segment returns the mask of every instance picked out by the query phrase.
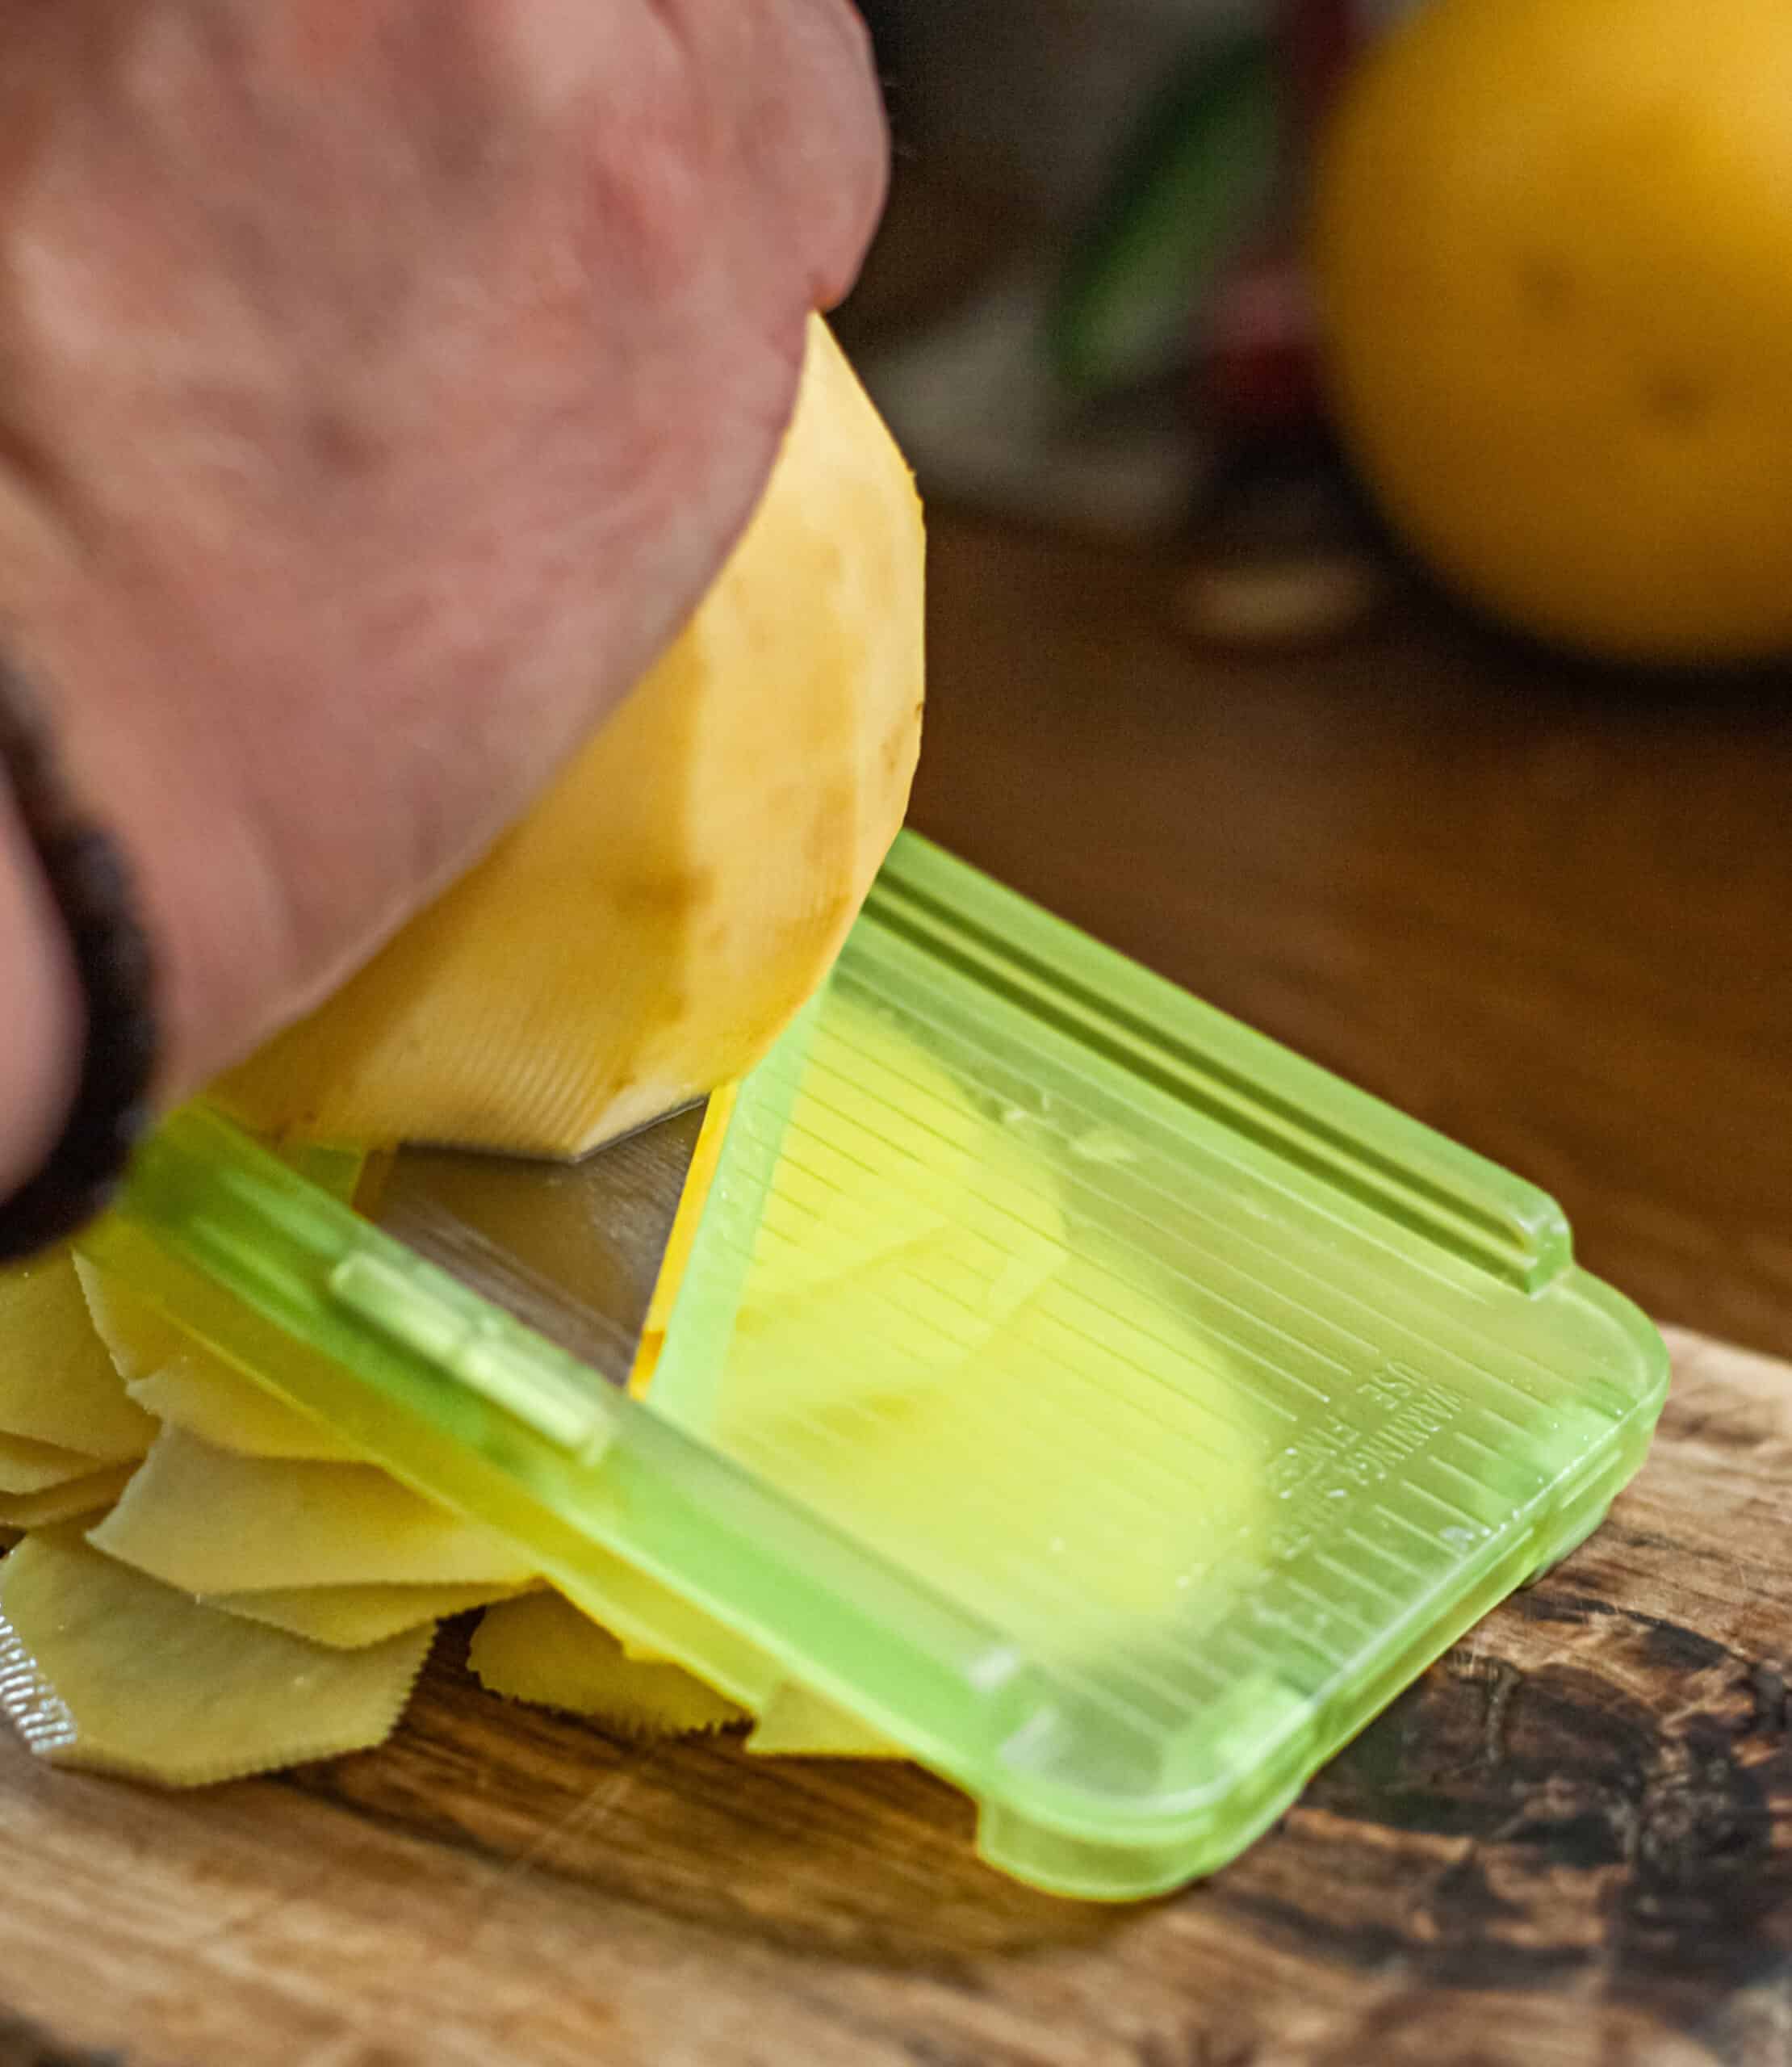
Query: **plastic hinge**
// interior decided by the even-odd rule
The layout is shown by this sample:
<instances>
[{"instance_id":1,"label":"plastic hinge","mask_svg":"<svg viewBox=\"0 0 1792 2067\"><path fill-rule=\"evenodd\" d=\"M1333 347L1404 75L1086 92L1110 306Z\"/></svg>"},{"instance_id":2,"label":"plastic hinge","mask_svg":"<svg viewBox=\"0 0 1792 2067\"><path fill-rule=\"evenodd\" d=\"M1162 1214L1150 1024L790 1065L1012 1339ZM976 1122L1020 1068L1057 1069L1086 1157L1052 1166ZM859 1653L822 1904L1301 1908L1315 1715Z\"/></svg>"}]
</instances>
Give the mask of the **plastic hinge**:
<instances>
[{"instance_id":1,"label":"plastic hinge","mask_svg":"<svg viewBox=\"0 0 1792 2067\"><path fill-rule=\"evenodd\" d=\"M496 1310L473 1314L433 1298L422 1272L387 1259L358 1252L343 1259L329 1274L330 1295L354 1313L568 1454L583 1454L607 1428L606 1415L585 1386L568 1374L579 1369L559 1352L516 1327Z\"/></svg>"}]
</instances>

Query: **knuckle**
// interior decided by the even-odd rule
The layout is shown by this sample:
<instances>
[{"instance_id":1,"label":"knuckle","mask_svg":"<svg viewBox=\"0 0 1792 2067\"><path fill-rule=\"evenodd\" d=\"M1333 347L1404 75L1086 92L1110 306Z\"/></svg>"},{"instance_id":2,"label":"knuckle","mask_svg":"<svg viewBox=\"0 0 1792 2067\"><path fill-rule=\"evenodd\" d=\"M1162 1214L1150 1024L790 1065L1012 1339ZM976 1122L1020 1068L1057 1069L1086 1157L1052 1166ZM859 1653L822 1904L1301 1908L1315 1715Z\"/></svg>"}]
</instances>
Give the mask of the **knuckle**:
<instances>
[{"instance_id":1,"label":"knuckle","mask_svg":"<svg viewBox=\"0 0 1792 2067\"><path fill-rule=\"evenodd\" d=\"M765 195L774 217L771 228L798 253L806 274L802 283L811 304L830 305L850 288L882 209L887 183L888 136L868 32L849 0L752 0L741 11L754 31L750 48L759 55L747 78L752 97L746 116L756 158L770 168Z\"/></svg>"}]
</instances>

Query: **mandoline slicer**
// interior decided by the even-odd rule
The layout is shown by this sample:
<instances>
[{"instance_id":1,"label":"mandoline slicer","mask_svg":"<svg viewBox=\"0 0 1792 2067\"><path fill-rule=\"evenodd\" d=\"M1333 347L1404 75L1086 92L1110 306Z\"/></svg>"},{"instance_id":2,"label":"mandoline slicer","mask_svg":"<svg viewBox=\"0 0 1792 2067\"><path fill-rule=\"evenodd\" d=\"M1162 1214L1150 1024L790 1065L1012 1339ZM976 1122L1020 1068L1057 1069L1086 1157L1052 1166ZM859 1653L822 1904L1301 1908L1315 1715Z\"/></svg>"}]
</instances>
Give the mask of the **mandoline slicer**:
<instances>
[{"instance_id":1,"label":"mandoline slicer","mask_svg":"<svg viewBox=\"0 0 1792 2067\"><path fill-rule=\"evenodd\" d=\"M1636 1310L1576 1265L1562 1215L1535 1190L1183 994L915 838L902 837L823 994L738 1094L573 1168L404 1154L370 1220L199 1105L174 1116L148 1144L123 1204L86 1246L212 1347L426 1492L510 1533L555 1583L626 1639L685 1664L760 1717L759 1748L800 1747L821 1717L835 1742L899 1750L958 1784L978 1805L980 1849L995 1866L1051 1891L1099 1899L1145 1897L1221 1866L1286 1809L1308 1777L1481 1614L1581 1541L1643 1458L1667 1385L1664 1345ZM672 1268L653 1286L683 1184Z\"/></svg>"}]
</instances>

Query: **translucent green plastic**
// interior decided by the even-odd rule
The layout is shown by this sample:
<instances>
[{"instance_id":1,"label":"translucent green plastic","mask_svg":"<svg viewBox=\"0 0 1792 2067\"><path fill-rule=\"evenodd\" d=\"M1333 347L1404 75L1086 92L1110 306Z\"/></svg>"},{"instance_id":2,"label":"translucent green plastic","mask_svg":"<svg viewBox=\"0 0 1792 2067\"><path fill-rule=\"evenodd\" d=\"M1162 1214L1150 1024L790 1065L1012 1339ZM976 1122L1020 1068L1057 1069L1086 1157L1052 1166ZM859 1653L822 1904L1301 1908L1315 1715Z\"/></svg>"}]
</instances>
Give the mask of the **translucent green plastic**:
<instances>
[{"instance_id":1,"label":"translucent green plastic","mask_svg":"<svg viewBox=\"0 0 1792 2067\"><path fill-rule=\"evenodd\" d=\"M978 1804L981 1850L999 1868L1063 1894L1122 1900L1159 1892L1224 1864L1287 1806L1311 1773L1485 1611L1584 1538L1643 1457L1667 1384L1664 1345L1634 1309L1576 1265L1561 1214L1539 1193L1157 979L911 836L890 860L827 991L741 1092L648 1400L639 1401L352 1213L203 1108L176 1115L149 1144L123 1206L94 1237L94 1252L245 1369L332 1421L417 1486L512 1533L576 1599L758 1712L818 1699L962 1786Z\"/></svg>"}]
</instances>

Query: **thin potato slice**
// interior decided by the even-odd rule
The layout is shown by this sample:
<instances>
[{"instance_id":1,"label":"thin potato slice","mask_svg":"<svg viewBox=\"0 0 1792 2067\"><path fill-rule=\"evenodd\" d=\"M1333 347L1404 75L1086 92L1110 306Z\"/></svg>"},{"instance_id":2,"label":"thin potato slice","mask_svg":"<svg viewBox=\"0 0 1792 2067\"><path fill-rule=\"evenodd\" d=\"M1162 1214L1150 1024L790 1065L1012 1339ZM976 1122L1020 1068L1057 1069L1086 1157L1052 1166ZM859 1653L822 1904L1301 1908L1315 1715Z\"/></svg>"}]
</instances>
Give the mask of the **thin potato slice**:
<instances>
[{"instance_id":1,"label":"thin potato slice","mask_svg":"<svg viewBox=\"0 0 1792 2067\"><path fill-rule=\"evenodd\" d=\"M713 1185L739 1096L738 1084L719 1087L709 1098L703 1125L693 1155L643 1323L626 1387L634 1398L646 1398L653 1381Z\"/></svg>"},{"instance_id":2,"label":"thin potato slice","mask_svg":"<svg viewBox=\"0 0 1792 2067\"><path fill-rule=\"evenodd\" d=\"M73 1257L65 1248L0 1273L0 1431L31 1440L77 1451L109 1463L140 1457L156 1435L155 1422L128 1395L90 1319Z\"/></svg>"},{"instance_id":3,"label":"thin potato slice","mask_svg":"<svg viewBox=\"0 0 1792 2067\"><path fill-rule=\"evenodd\" d=\"M780 1689L759 1718L744 1746L747 1751L759 1755L902 1759L909 1755L843 1709L793 1683Z\"/></svg>"},{"instance_id":4,"label":"thin potato slice","mask_svg":"<svg viewBox=\"0 0 1792 2067\"><path fill-rule=\"evenodd\" d=\"M31 1494L0 1496L0 1526L28 1531L98 1514L113 1504L124 1490L138 1466L130 1462L107 1466L86 1475Z\"/></svg>"},{"instance_id":5,"label":"thin potato slice","mask_svg":"<svg viewBox=\"0 0 1792 2067\"><path fill-rule=\"evenodd\" d=\"M943 1227L845 1276L791 1293L751 1283L731 1347L718 1437L727 1444L745 1415L756 1424L774 1414L794 1419L869 1411L896 1413L955 1384L959 1372L1054 1273L1062 1256L1034 1249L986 1291L966 1256L973 1244L961 1229ZM818 1344L852 1341L852 1357L816 1354Z\"/></svg>"},{"instance_id":6,"label":"thin potato slice","mask_svg":"<svg viewBox=\"0 0 1792 2067\"><path fill-rule=\"evenodd\" d=\"M118 1505L92 1536L97 1547L157 1579L197 1595L227 1595L304 1585L524 1583L534 1575L527 1559L504 1538L425 1499L373 1465L252 1459L217 1449L178 1428L164 1430Z\"/></svg>"},{"instance_id":7,"label":"thin potato slice","mask_svg":"<svg viewBox=\"0 0 1792 2067\"><path fill-rule=\"evenodd\" d=\"M288 1405L259 1384L191 1342L178 1354L129 1386L132 1398L163 1423L184 1431L216 1449L244 1456L315 1462L364 1462L355 1449L321 1422Z\"/></svg>"},{"instance_id":8,"label":"thin potato slice","mask_svg":"<svg viewBox=\"0 0 1792 2067\"><path fill-rule=\"evenodd\" d=\"M102 1459L80 1452L18 1436L0 1434L0 1495L25 1495L40 1493L94 1474L102 1468Z\"/></svg>"},{"instance_id":9,"label":"thin potato slice","mask_svg":"<svg viewBox=\"0 0 1792 2067\"><path fill-rule=\"evenodd\" d=\"M93 1550L73 1529L59 1529L30 1538L0 1563L0 1703L32 1750L58 1764L111 1772L172 1787L193 1787L370 1747L384 1740L400 1718L429 1650L433 1631L425 1628L366 1650L333 1650L224 1615Z\"/></svg>"},{"instance_id":10,"label":"thin potato slice","mask_svg":"<svg viewBox=\"0 0 1792 2067\"><path fill-rule=\"evenodd\" d=\"M764 1213L713 1432L726 1446L743 1423L756 1429L771 1419L894 1411L953 1379L1066 1266L1063 1214L1049 1163L1029 1149L1024 1131L990 1109L918 1040L873 1010L838 1007L811 1048L810 1075L790 1124L802 1151L788 1159ZM853 1343L850 1358L835 1352L840 1340Z\"/></svg>"},{"instance_id":11,"label":"thin potato slice","mask_svg":"<svg viewBox=\"0 0 1792 2067\"><path fill-rule=\"evenodd\" d=\"M111 1355L120 1377L129 1386L147 1379L165 1365L190 1352L203 1353L184 1329L165 1318L119 1276L77 1254L73 1265L93 1326ZM352 1200L366 1172L368 1158L358 1151L313 1145L296 1149L290 1157L313 1182L345 1203Z\"/></svg>"},{"instance_id":12,"label":"thin potato slice","mask_svg":"<svg viewBox=\"0 0 1792 2067\"><path fill-rule=\"evenodd\" d=\"M732 1455L936 1587L959 1592L1018 1567L1053 1577L1040 1594L1039 1639L1057 1646L1101 1646L1122 1621L1153 1622L1212 1610L1224 1570L1241 1569L1240 1552L1267 1525L1274 1497L1265 1463L1275 1434L1253 1419L1252 1395L1227 1350L1153 1298L1147 1285L1091 1254L1074 1255L979 1347L972 1385L936 1384L902 1399L787 1411L775 1385L740 1382L732 1365L718 1423ZM1154 1431L1173 1480L1164 1498L1145 1502L1113 1494L1136 1470L1141 1431Z\"/></svg>"},{"instance_id":13,"label":"thin potato slice","mask_svg":"<svg viewBox=\"0 0 1792 2067\"><path fill-rule=\"evenodd\" d=\"M517 1589L491 1584L471 1583L457 1586L375 1584L291 1587L209 1597L207 1604L234 1616L277 1628L333 1649L358 1649L382 1641L398 1633L510 1597Z\"/></svg>"},{"instance_id":14,"label":"thin potato slice","mask_svg":"<svg viewBox=\"0 0 1792 2067\"><path fill-rule=\"evenodd\" d=\"M468 1662L475 1675L491 1691L518 1701L588 1715L624 1734L649 1738L700 1733L744 1721L745 1712L676 1665L630 1660L615 1638L555 1592L545 1591L492 1607L482 1618L471 1641Z\"/></svg>"},{"instance_id":15,"label":"thin potato slice","mask_svg":"<svg viewBox=\"0 0 1792 2067\"><path fill-rule=\"evenodd\" d=\"M144 1377L190 1346L190 1338L132 1289L84 1257L77 1256L73 1264L92 1326L113 1360L119 1377L128 1384Z\"/></svg>"}]
</instances>

